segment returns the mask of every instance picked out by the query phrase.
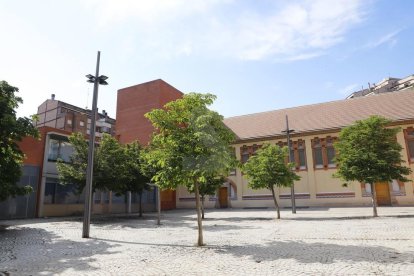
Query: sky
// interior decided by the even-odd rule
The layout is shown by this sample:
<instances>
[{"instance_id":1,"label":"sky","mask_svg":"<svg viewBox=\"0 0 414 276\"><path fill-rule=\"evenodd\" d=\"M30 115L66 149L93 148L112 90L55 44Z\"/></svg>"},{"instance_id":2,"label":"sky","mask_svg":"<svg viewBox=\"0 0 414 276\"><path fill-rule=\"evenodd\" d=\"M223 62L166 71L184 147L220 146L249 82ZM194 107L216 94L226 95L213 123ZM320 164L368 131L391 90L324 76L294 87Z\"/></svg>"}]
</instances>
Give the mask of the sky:
<instances>
[{"instance_id":1,"label":"sky","mask_svg":"<svg viewBox=\"0 0 414 276\"><path fill-rule=\"evenodd\" d=\"M36 0L0 0L0 79L20 89L19 95L25 101L18 109L17 116L29 116L37 112L37 107L54 93L57 99L80 107L91 107L93 85L86 82L85 74L94 74L97 50L101 51L100 73L108 76L109 85L99 87L98 107L112 117L116 116L117 89L161 78L184 93L195 92L216 94L217 99L211 108L228 117L328 101L343 99L352 92L388 77L405 77L414 73L412 51L414 47L414 1L404 0L209 0Z\"/></svg>"}]
</instances>

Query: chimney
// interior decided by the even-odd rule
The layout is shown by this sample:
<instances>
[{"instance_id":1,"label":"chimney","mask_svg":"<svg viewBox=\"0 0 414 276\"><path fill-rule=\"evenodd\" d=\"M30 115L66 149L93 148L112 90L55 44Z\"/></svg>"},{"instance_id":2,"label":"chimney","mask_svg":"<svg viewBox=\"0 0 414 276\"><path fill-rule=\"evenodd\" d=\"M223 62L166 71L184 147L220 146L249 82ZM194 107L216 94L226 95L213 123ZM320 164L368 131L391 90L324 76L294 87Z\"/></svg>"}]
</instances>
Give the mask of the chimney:
<instances>
[{"instance_id":1,"label":"chimney","mask_svg":"<svg viewBox=\"0 0 414 276\"><path fill-rule=\"evenodd\" d=\"M51 94L51 100L55 100L55 94Z\"/></svg>"}]
</instances>

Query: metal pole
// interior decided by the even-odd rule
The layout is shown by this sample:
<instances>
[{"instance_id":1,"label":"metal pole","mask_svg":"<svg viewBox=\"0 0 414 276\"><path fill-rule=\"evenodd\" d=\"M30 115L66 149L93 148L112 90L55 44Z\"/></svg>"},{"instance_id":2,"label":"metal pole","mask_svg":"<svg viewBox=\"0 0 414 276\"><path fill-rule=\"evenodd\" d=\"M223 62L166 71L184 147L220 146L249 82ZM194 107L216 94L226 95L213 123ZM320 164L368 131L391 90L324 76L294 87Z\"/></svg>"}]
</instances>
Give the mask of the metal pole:
<instances>
[{"instance_id":1,"label":"metal pole","mask_svg":"<svg viewBox=\"0 0 414 276\"><path fill-rule=\"evenodd\" d=\"M84 216L83 227L83 231L82 238L89 238L90 227L91 207L92 184L93 176L93 168L95 140L95 134L97 111L98 85L99 79L100 51L98 51L97 56L96 73L94 82L93 101L91 113L91 125L89 141L88 158L88 162L86 178L85 195Z\"/></svg>"},{"instance_id":2,"label":"metal pole","mask_svg":"<svg viewBox=\"0 0 414 276\"><path fill-rule=\"evenodd\" d=\"M288 157L289 163L292 162L291 157L291 147L290 136L290 132L288 120L288 116L286 114L286 126L287 140L287 144L289 152ZM291 184L291 197L292 213L295 214L296 214L295 196L294 183L293 181Z\"/></svg>"}]
</instances>

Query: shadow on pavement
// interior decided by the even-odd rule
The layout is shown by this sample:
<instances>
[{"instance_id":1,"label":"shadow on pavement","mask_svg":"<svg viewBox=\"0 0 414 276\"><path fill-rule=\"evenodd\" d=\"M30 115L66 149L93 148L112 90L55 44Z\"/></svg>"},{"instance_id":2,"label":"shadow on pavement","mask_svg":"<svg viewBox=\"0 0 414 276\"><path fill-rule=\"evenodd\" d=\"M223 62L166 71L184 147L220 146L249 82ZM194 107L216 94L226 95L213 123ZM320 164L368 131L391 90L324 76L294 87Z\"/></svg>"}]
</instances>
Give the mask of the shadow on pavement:
<instances>
[{"instance_id":1,"label":"shadow on pavement","mask_svg":"<svg viewBox=\"0 0 414 276\"><path fill-rule=\"evenodd\" d=\"M282 218L282 220L303 221L321 221L342 220L349 220L370 219L391 218L414 218L414 214L412 215L379 215L378 217L368 216L344 216L338 217L340 216L324 217L294 217Z\"/></svg>"},{"instance_id":2,"label":"shadow on pavement","mask_svg":"<svg viewBox=\"0 0 414 276\"><path fill-rule=\"evenodd\" d=\"M281 259L294 259L301 263L323 263L328 264L336 261L367 262L391 264L391 263L414 262L414 253L400 253L391 248L381 246L353 245L341 245L317 242L318 243L310 243L295 241L276 241L261 245L249 245L215 248L215 252L219 254L230 254L236 257L248 257L257 262L278 260Z\"/></svg>"},{"instance_id":3,"label":"shadow on pavement","mask_svg":"<svg viewBox=\"0 0 414 276\"><path fill-rule=\"evenodd\" d=\"M116 247L103 241L98 241L91 239L83 239L80 241L69 240L40 228L22 227L12 228L0 230L0 274L10 275L55 275L63 272L69 269L80 272L85 271L91 272L98 269L88 264L96 260L95 256L116 253L115 251L109 252L108 249Z\"/></svg>"},{"instance_id":4,"label":"shadow on pavement","mask_svg":"<svg viewBox=\"0 0 414 276\"><path fill-rule=\"evenodd\" d=\"M172 244L154 243L138 242L126 241L120 240L116 240L100 238L93 238L94 240L99 241L115 243L123 244L142 245L156 246L163 247L175 247L190 248L194 248L197 246L195 245L190 245Z\"/></svg>"}]
</instances>

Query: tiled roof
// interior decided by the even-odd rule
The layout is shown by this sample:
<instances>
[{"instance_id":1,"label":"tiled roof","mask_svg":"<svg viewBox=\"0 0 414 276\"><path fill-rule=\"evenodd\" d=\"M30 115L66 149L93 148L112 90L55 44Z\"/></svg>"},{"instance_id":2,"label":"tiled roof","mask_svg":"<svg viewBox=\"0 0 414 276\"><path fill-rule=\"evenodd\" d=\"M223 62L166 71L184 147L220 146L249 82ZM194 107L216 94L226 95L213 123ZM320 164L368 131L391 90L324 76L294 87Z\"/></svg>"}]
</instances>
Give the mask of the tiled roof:
<instances>
[{"instance_id":1,"label":"tiled roof","mask_svg":"<svg viewBox=\"0 0 414 276\"><path fill-rule=\"evenodd\" d=\"M283 135L282 130L286 129L285 115L289 116L289 125L290 129L294 129L296 133L300 133L341 128L352 124L357 120L365 119L372 115L380 115L394 121L401 121L414 119L414 89L410 89L399 92L386 93L376 95L309 105L290 108L247 115L232 117L224 119L224 123L237 135L239 140L253 139Z\"/></svg>"}]
</instances>

